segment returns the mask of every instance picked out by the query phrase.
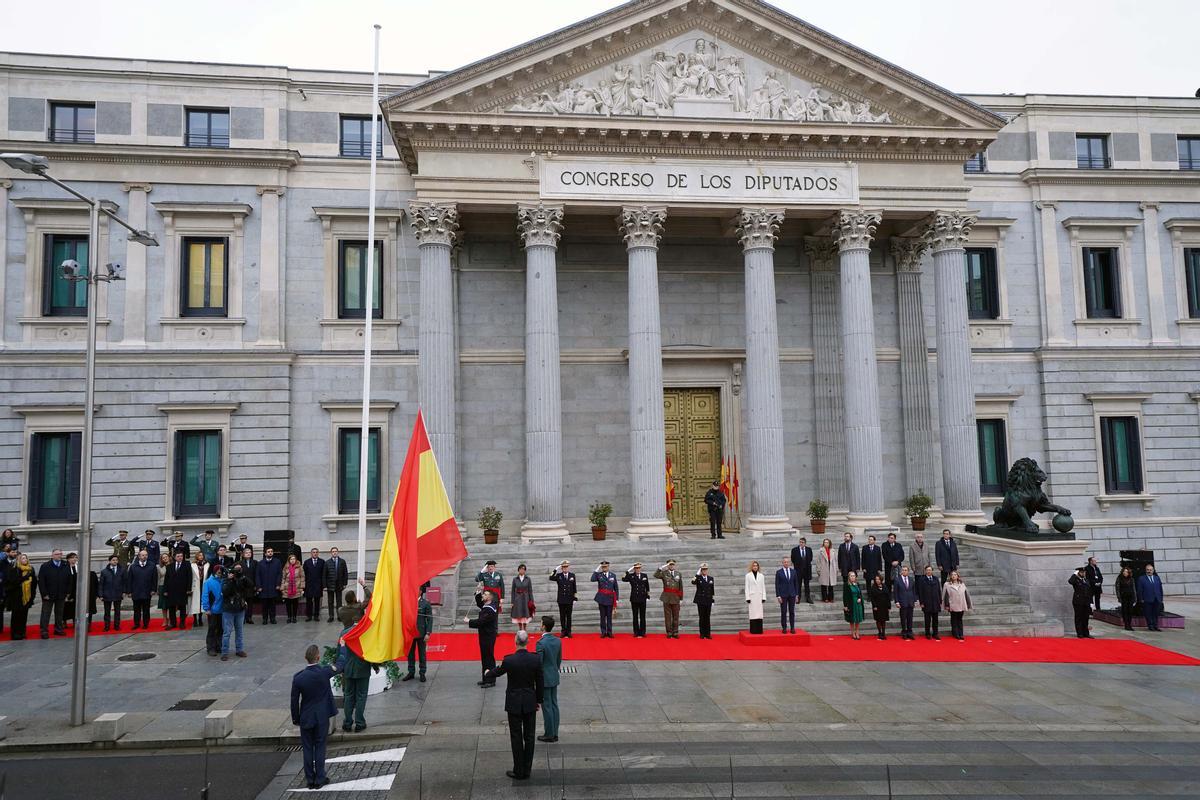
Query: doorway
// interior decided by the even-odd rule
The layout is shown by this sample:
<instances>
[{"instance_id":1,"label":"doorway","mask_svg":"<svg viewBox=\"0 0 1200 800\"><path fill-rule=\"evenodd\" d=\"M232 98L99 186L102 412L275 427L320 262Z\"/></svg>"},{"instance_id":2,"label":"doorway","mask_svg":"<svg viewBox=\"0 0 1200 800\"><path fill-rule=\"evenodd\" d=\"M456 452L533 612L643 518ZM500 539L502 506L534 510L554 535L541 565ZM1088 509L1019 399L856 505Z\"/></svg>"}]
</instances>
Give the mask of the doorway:
<instances>
[{"instance_id":1,"label":"doorway","mask_svg":"<svg viewBox=\"0 0 1200 800\"><path fill-rule=\"evenodd\" d=\"M708 518L703 498L712 481L719 480L722 460L720 394L719 388L665 388L664 393L664 412L666 451L672 463L675 500L670 516L676 526L706 525Z\"/></svg>"}]
</instances>

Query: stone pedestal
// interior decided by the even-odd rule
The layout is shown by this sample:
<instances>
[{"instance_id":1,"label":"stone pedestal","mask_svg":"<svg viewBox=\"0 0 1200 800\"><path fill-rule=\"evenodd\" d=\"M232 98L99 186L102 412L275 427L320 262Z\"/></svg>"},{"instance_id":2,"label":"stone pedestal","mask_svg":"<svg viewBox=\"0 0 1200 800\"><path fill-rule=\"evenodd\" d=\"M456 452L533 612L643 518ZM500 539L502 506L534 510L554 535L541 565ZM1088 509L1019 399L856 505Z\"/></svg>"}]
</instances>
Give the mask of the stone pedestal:
<instances>
[{"instance_id":1,"label":"stone pedestal","mask_svg":"<svg viewBox=\"0 0 1200 800\"><path fill-rule=\"evenodd\" d=\"M959 533L955 535L960 547L968 546L997 572L1016 593L1033 610L1063 623L1065 630L1073 630L1072 592L1068 582L1075 569L1086 561L1086 552L1091 542L1083 540L1038 542L1025 542L969 533Z\"/></svg>"}]
</instances>

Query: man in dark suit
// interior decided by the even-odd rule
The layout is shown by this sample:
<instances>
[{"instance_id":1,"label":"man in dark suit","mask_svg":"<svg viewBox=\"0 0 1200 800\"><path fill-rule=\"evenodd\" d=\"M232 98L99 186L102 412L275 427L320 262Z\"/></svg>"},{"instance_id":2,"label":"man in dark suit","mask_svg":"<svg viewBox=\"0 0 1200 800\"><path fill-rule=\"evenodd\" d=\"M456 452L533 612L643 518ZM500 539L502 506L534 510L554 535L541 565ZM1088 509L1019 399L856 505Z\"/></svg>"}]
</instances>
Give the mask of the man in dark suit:
<instances>
[{"instance_id":1,"label":"man in dark suit","mask_svg":"<svg viewBox=\"0 0 1200 800\"><path fill-rule=\"evenodd\" d=\"M959 555L956 541L952 538L951 533L948 529L943 529L942 536L935 548L935 559L941 574L941 580L943 585L948 578L949 574L959 568Z\"/></svg>"},{"instance_id":2,"label":"man in dark suit","mask_svg":"<svg viewBox=\"0 0 1200 800\"><path fill-rule=\"evenodd\" d=\"M900 571L900 567L905 561L905 552L903 546L899 544L895 533L889 533L886 542L881 547L885 569L885 582L890 592L893 583Z\"/></svg>"},{"instance_id":3,"label":"man in dark suit","mask_svg":"<svg viewBox=\"0 0 1200 800\"><path fill-rule=\"evenodd\" d=\"M261 603L261 614L262 624L276 624L276 615L278 600L280 596L279 589L282 577L282 561L275 557L273 549L267 546L263 558L258 564L254 578L257 596Z\"/></svg>"},{"instance_id":4,"label":"man in dark suit","mask_svg":"<svg viewBox=\"0 0 1200 800\"><path fill-rule=\"evenodd\" d=\"M287 545L284 549L284 555L281 561L286 562L287 558L293 555L297 558L297 561L303 561L303 555L302 550L299 545L295 543L295 537L294 533L289 532Z\"/></svg>"},{"instance_id":5,"label":"man in dark suit","mask_svg":"<svg viewBox=\"0 0 1200 800\"><path fill-rule=\"evenodd\" d=\"M899 610L902 628L901 634L903 639L910 640L914 638L912 629L914 610L918 600L916 584L915 580L910 576L908 567L905 565L900 567L900 573L896 578L892 590L892 596L896 603Z\"/></svg>"},{"instance_id":6,"label":"man in dark suit","mask_svg":"<svg viewBox=\"0 0 1200 800\"><path fill-rule=\"evenodd\" d=\"M805 602L812 604L810 592L810 583L812 575L812 569L813 551L807 547L806 538L801 536L798 546L791 549L791 561L797 572L798 580Z\"/></svg>"},{"instance_id":7,"label":"man in dark suit","mask_svg":"<svg viewBox=\"0 0 1200 800\"><path fill-rule=\"evenodd\" d=\"M103 569L98 576L99 584L99 595L104 605L104 631L109 631L115 623L115 630L120 630L121 622L121 606L124 594L128 592L128 582L126 574L126 568L120 564L119 555L115 553L108 558L108 566Z\"/></svg>"},{"instance_id":8,"label":"man in dark suit","mask_svg":"<svg viewBox=\"0 0 1200 800\"><path fill-rule=\"evenodd\" d=\"M306 621L319 621L320 604L325 585L325 561L319 557L319 549L314 547L310 553L310 558L304 561L303 566L305 583L304 594L306 601Z\"/></svg>"},{"instance_id":9,"label":"man in dark suit","mask_svg":"<svg viewBox=\"0 0 1200 800\"><path fill-rule=\"evenodd\" d=\"M917 598L923 612L926 639L941 640L938 631L939 615L941 608L941 583L934 574L932 565L926 565L924 575L917 578Z\"/></svg>"},{"instance_id":10,"label":"man in dark suit","mask_svg":"<svg viewBox=\"0 0 1200 800\"><path fill-rule=\"evenodd\" d=\"M52 558L39 568L36 585L41 596L40 632L42 639L49 639L49 623L52 610L54 617L54 635L59 636L65 635L64 614L66 600L75 590L72 573L68 562L63 559L61 549L55 548L52 552Z\"/></svg>"},{"instance_id":11,"label":"man in dark suit","mask_svg":"<svg viewBox=\"0 0 1200 800\"><path fill-rule=\"evenodd\" d=\"M621 580L630 584L629 596L632 618L633 630L635 638L644 638L646 634L646 610L650 589L649 576L643 573L643 565L639 562L635 562L630 569L626 571Z\"/></svg>"},{"instance_id":12,"label":"man in dark suit","mask_svg":"<svg viewBox=\"0 0 1200 800\"><path fill-rule=\"evenodd\" d=\"M775 593L780 607L781 633L795 633L795 606L799 591L799 585L796 571L791 562L790 558L784 557L781 563L781 568L777 570L775 577Z\"/></svg>"},{"instance_id":13,"label":"man in dark suit","mask_svg":"<svg viewBox=\"0 0 1200 800\"><path fill-rule=\"evenodd\" d=\"M502 664L487 673L484 678L494 684L496 678L502 675L508 675L505 697L505 711L507 712L514 769L505 772L507 776L516 780L524 780L530 777L534 754L536 731L536 713L543 701L544 681L541 657L528 651L528 632L518 631L515 640L517 651L504 657Z\"/></svg>"},{"instance_id":14,"label":"man in dark suit","mask_svg":"<svg viewBox=\"0 0 1200 800\"><path fill-rule=\"evenodd\" d=\"M246 606L244 610L243 624L248 625L253 624L253 602L257 594L257 574L258 560L254 558L253 546L247 545L243 547L239 544L239 549L235 555L241 560L235 562L242 567L242 574L247 577L255 588L246 598ZM240 539L245 540L246 536L242 534Z\"/></svg>"},{"instance_id":15,"label":"man in dark suit","mask_svg":"<svg viewBox=\"0 0 1200 800\"><path fill-rule=\"evenodd\" d=\"M328 622L333 622L342 603L342 593L349 582L348 577L348 567L345 559L341 559L338 548L332 546L329 553L329 558L325 560L325 583L328 617Z\"/></svg>"},{"instance_id":16,"label":"man in dark suit","mask_svg":"<svg viewBox=\"0 0 1200 800\"><path fill-rule=\"evenodd\" d=\"M1091 605L1091 589L1086 578L1086 566L1080 566L1068 581L1072 588L1072 606L1074 614L1074 622L1077 638L1092 638L1089 631L1089 625Z\"/></svg>"},{"instance_id":17,"label":"man in dark suit","mask_svg":"<svg viewBox=\"0 0 1200 800\"><path fill-rule=\"evenodd\" d=\"M333 667L319 665L320 651L317 645L311 643L305 651L306 667L295 674L292 682L290 704L292 723L299 726L304 760L304 768L308 790L317 789L330 783L325 771L325 753L330 721L337 713L329 681L342 669L338 664ZM345 644L339 639L339 645Z\"/></svg>"},{"instance_id":18,"label":"man in dark suit","mask_svg":"<svg viewBox=\"0 0 1200 800\"><path fill-rule=\"evenodd\" d=\"M477 630L481 661L482 679L476 684L485 688L495 687L494 678L489 677L489 672L495 668L495 660L494 651L498 628L498 617L495 601L490 590L484 589L481 594L482 605L477 618L473 620L465 615L464 620L468 626Z\"/></svg>"},{"instance_id":19,"label":"man in dark suit","mask_svg":"<svg viewBox=\"0 0 1200 800\"><path fill-rule=\"evenodd\" d=\"M850 571L860 572L861 568L860 551L858 545L853 542L853 533L845 532L843 542L838 549L838 567L844 584Z\"/></svg>"},{"instance_id":20,"label":"man in dark suit","mask_svg":"<svg viewBox=\"0 0 1200 800\"><path fill-rule=\"evenodd\" d=\"M150 603L154 592L158 590L157 577L157 564L149 559L149 548L143 548L138 553L137 557L131 564L127 573L128 589L133 605L133 630L148 628Z\"/></svg>"},{"instance_id":21,"label":"man in dark suit","mask_svg":"<svg viewBox=\"0 0 1200 800\"><path fill-rule=\"evenodd\" d=\"M222 566L223 570L230 570L237 560L234 556L229 554L227 547L224 545L218 545L215 555L210 561L211 564Z\"/></svg>"},{"instance_id":22,"label":"man in dark suit","mask_svg":"<svg viewBox=\"0 0 1200 800\"><path fill-rule=\"evenodd\" d=\"M560 613L560 619L561 637L566 638L572 638L572 615L574 603L577 599L577 579L575 574L570 571L570 564L569 560L563 560L558 569L552 572L549 577L550 581L556 583L557 589L557 603Z\"/></svg>"},{"instance_id":23,"label":"man in dark suit","mask_svg":"<svg viewBox=\"0 0 1200 800\"><path fill-rule=\"evenodd\" d=\"M1145 574L1137 578L1136 585L1137 600L1141 604L1143 614L1149 631L1159 632L1158 621L1163 608L1164 596L1162 583L1153 565L1148 564L1145 568Z\"/></svg>"},{"instance_id":24,"label":"man in dark suit","mask_svg":"<svg viewBox=\"0 0 1200 800\"><path fill-rule=\"evenodd\" d=\"M1090 591L1091 599L1097 611L1101 611L1101 597L1103 590L1103 574L1095 557L1088 557L1085 575Z\"/></svg>"},{"instance_id":25,"label":"man in dark suit","mask_svg":"<svg viewBox=\"0 0 1200 800\"><path fill-rule=\"evenodd\" d=\"M867 544L862 548L860 556L862 571L861 580L868 584L872 583L877 574L883 571L883 554L881 548L877 545L875 536L869 535Z\"/></svg>"},{"instance_id":26,"label":"man in dark suit","mask_svg":"<svg viewBox=\"0 0 1200 800\"><path fill-rule=\"evenodd\" d=\"M168 622L167 629L182 628L186 627L188 595L192 588L192 573L191 566L185 562L185 557L182 549L175 549L174 560L167 568L164 584L165 602L168 612Z\"/></svg>"}]
</instances>

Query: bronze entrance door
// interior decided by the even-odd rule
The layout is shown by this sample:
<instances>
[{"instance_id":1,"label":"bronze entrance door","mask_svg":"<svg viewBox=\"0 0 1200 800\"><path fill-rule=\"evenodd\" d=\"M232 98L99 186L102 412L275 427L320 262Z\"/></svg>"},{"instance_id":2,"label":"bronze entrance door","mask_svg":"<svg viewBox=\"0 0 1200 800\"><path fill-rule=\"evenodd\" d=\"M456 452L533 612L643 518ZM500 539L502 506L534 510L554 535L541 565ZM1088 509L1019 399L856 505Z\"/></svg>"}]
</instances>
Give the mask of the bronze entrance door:
<instances>
[{"instance_id":1,"label":"bronze entrance door","mask_svg":"<svg viewBox=\"0 0 1200 800\"><path fill-rule=\"evenodd\" d=\"M666 449L672 463L675 492L674 509L668 514L676 526L707 525L708 518L703 498L712 481L719 480L721 465L720 393L718 388L666 388L664 392L664 410Z\"/></svg>"}]
</instances>

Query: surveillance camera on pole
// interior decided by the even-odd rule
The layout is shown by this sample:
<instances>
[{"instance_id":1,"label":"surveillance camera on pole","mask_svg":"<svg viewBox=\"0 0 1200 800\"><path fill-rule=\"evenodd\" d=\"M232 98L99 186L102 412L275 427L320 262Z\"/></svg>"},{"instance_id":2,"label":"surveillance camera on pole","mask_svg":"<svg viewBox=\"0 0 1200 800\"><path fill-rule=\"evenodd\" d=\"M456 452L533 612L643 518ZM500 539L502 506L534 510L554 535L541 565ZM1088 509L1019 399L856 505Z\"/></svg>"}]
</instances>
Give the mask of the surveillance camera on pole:
<instances>
[{"instance_id":1,"label":"surveillance camera on pole","mask_svg":"<svg viewBox=\"0 0 1200 800\"><path fill-rule=\"evenodd\" d=\"M123 274L124 270L120 264L112 263L107 263L106 268L107 274L106 279L109 281L117 281L124 280Z\"/></svg>"},{"instance_id":2,"label":"surveillance camera on pole","mask_svg":"<svg viewBox=\"0 0 1200 800\"><path fill-rule=\"evenodd\" d=\"M73 281L81 280L86 278L81 273L82 271L78 262L73 259L69 259L62 262L60 269L62 275L66 280Z\"/></svg>"}]
</instances>

